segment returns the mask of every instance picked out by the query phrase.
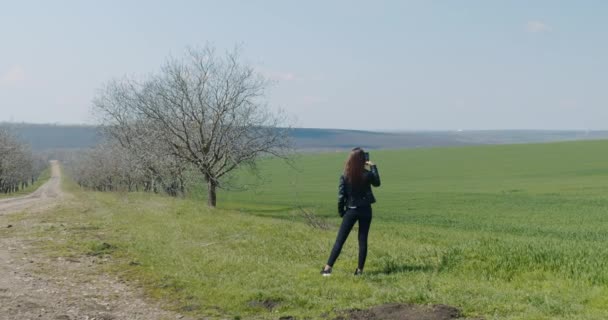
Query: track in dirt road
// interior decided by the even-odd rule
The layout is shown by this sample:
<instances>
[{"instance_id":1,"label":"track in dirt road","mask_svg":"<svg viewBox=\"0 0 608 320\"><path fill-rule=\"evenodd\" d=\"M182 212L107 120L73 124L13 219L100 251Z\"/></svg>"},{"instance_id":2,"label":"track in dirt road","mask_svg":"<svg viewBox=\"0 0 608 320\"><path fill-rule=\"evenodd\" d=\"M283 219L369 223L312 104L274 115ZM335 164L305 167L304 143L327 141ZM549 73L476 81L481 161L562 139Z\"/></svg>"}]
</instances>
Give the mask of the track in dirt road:
<instances>
[{"instance_id":1,"label":"track in dirt road","mask_svg":"<svg viewBox=\"0 0 608 320\"><path fill-rule=\"evenodd\" d=\"M51 161L51 178L43 185L31 194L25 196L0 200L0 214L19 211L34 207L41 207L52 203L58 200L62 194L60 186L61 178L61 172L57 161Z\"/></svg>"}]
</instances>

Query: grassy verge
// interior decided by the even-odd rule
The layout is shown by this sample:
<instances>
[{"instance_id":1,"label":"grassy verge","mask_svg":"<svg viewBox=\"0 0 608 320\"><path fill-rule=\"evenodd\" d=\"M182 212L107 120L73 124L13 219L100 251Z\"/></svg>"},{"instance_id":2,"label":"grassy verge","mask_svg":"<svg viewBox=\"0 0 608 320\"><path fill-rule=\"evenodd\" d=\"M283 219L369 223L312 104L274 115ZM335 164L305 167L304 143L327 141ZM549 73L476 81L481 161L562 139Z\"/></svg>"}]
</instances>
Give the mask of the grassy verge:
<instances>
[{"instance_id":1,"label":"grassy verge","mask_svg":"<svg viewBox=\"0 0 608 320\"><path fill-rule=\"evenodd\" d=\"M0 199L16 197L26 195L31 193L38 189L41 186L50 179L51 175L51 171L50 167L43 171L35 182L27 187L16 192L7 194L1 193L0 194Z\"/></svg>"}]
</instances>

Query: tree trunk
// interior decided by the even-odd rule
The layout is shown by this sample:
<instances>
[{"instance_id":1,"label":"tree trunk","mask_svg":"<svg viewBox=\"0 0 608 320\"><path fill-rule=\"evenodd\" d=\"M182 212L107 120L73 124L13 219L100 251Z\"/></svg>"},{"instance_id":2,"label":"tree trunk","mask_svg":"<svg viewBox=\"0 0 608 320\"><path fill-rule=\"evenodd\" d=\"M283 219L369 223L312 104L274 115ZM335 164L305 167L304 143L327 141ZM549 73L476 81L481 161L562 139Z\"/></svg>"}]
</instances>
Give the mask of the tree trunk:
<instances>
[{"instance_id":1,"label":"tree trunk","mask_svg":"<svg viewBox=\"0 0 608 320\"><path fill-rule=\"evenodd\" d=\"M207 203L209 207L216 207L216 202L217 198L216 193L216 187L217 187L215 182L211 180L209 180L207 181L208 187L208 201Z\"/></svg>"}]
</instances>

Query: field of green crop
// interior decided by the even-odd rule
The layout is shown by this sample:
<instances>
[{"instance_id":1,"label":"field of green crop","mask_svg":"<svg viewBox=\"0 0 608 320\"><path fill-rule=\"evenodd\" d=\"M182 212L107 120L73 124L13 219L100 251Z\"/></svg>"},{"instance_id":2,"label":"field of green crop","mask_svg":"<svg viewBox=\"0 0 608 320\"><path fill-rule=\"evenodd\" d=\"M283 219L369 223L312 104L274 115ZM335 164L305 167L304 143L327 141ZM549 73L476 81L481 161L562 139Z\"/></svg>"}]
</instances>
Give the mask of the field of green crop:
<instances>
[{"instance_id":1,"label":"field of green crop","mask_svg":"<svg viewBox=\"0 0 608 320\"><path fill-rule=\"evenodd\" d=\"M67 243L62 248L70 251L112 255L116 262L111 269L125 277L142 281L150 294L165 300L171 308L200 315L236 318L276 319L287 315L314 318L352 308L364 308L388 302L453 305L462 309L466 316L492 319L608 319L608 141L380 151L371 151L372 160L378 164L383 186L374 191L378 202L374 207L366 275L360 278L353 277L357 253L356 237L350 236L330 278L318 275L328 256L340 221L336 213L337 183L347 153L301 154L291 167L278 160L269 159L260 164L258 183L245 171L232 182L249 185L247 191L220 192L218 199L219 209L208 210L200 198L179 199L143 194L120 195L73 191L76 195L74 203L45 216L47 223L71 225ZM331 225L329 230L310 227L300 213L299 206L314 213Z\"/></svg>"}]
</instances>

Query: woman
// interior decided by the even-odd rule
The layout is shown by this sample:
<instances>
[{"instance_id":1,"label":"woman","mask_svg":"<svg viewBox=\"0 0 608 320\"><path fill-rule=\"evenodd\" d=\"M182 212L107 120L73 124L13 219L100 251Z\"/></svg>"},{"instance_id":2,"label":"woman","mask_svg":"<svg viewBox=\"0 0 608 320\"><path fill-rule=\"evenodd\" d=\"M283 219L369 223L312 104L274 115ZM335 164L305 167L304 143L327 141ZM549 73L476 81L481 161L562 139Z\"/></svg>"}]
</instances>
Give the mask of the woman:
<instances>
[{"instance_id":1,"label":"woman","mask_svg":"<svg viewBox=\"0 0 608 320\"><path fill-rule=\"evenodd\" d=\"M358 266L354 274L358 276L362 274L367 254L367 242L369 230L372 218L372 213L371 204L376 202L370 186L380 187L380 178L377 168L368 158L366 153L360 148L353 148L345 165L344 173L340 178L338 200L338 211L343 220L337 236L337 238L327 263L320 273L324 276L331 276L332 268L342 249L343 245L355 223L359 220L359 232L358 236L359 244L359 253ZM369 167L369 171L364 168L367 164Z\"/></svg>"}]
</instances>

